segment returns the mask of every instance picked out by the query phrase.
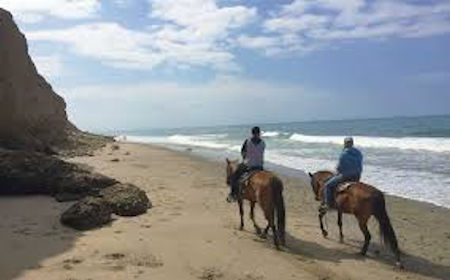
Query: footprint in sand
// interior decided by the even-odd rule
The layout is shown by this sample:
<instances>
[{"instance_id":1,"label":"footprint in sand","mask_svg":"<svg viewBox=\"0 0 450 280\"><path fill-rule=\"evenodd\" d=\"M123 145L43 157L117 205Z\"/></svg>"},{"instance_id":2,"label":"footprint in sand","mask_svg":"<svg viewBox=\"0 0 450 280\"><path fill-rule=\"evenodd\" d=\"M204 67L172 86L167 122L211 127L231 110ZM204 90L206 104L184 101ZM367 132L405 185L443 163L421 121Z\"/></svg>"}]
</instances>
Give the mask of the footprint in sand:
<instances>
[{"instance_id":1,"label":"footprint in sand","mask_svg":"<svg viewBox=\"0 0 450 280\"><path fill-rule=\"evenodd\" d=\"M128 256L122 253L114 253L110 254L104 255L105 258L109 260L114 261L113 265L108 267L108 269L115 270L123 270L129 265L137 267L155 268L163 266L162 260L151 254L149 254L142 256Z\"/></svg>"},{"instance_id":2,"label":"footprint in sand","mask_svg":"<svg viewBox=\"0 0 450 280\"><path fill-rule=\"evenodd\" d=\"M70 258L72 259L67 259L62 262L63 266L62 267L66 270L71 270L73 269L75 265L81 264L83 261L83 259L75 258Z\"/></svg>"},{"instance_id":3,"label":"footprint in sand","mask_svg":"<svg viewBox=\"0 0 450 280\"><path fill-rule=\"evenodd\" d=\"M104 256L106 259L113 260L119 260L125 258L125 254L121 253L110 253L112 254L107 254Z\"/></svg>"},{"instance_id":4,"label":"footprint in sand","mask_svg":"<svg viewBox=\"0 0 450 280\"><path fill-rule=\"evenodd\" d=\"M132 265L140 267L155 268L156 268L160 267L164 265L162 261L162 260L151 254L148 254L148 255L136 257L131 259L129 262Z\"/></svg>"},{"instance_id":5,"label":"footprint in sand","mask_svg":"<svg viewBox=\"0 0 450 280\"><path fill-rule=\"evenodd\" d=\"M82 258L69 258L71 259L67 259L62 262L65 264L71 264L75 265L80 264L84 261Z\"/></svg>"},{"instance_id":6,"label":"footprint in sand","mask_svg":"<svg viewBox=\"0 0 450 280\"><path fill-rule=\"evenodd\" d=\"M220 269L214 267L210 267L208 268L204 268L201 273L201 275L197 278L204 280L212 280L219 279L223 277L223 274Z\"/></svg>"},{"instance_id":7,"label":"footprint in sand","mask_svg":"<svg viewBox=\"0 0 450 280\"><path fill-rule=\"evenodd\" d=\"M245 273L244 277L238 279L241 280L261 280L265 279L265 277L252 272L249 272Z\"/></svg>"}]
</instances>

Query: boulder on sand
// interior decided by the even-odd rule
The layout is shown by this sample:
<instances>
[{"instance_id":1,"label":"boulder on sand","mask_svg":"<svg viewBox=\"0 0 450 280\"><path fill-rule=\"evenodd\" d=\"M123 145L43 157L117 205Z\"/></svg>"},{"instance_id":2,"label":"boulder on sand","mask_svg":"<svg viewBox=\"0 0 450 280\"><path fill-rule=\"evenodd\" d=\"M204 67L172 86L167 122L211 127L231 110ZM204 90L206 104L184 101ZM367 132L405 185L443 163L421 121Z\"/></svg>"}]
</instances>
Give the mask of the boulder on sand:
<instances>
[{"instance_id":1,"label":"boulder on sand","mask_svg":"<svg viewBox=\"0 0 450 280\"><path fill-rule=\"evenodd\" d=\"M87 230L99 227L110 222L112 219L112 210L108 203L104 200L100 198L90 197L86 197L73 205L63 213L60 220L62 224L73 228L79 230Z\"/></svg>"},{"instance_id":2,"label":"boulder on sand","mask_svg":"<svg viewBox=\"0 0 450 280\"><path fill-rule=\"evenodd\" d=\"M74 200L90 195L97 195L101 189L116 184L116 180L100 174L92 173L88 170L78 165L66 162L56 157L33 152L2 150L0 148L0 195L15 195L36 194L53 195L60 201Z\"/></svg>"},{"instance_id":3,"label":"boulder on sand","mask_svg":"<svg viewBox=\"0 0 450 280\"><path fill-rule=\"evenodd\" d=\"M151 207L151 203L145 192L141 189L133 185L129 184L115 184L115 185L105 188L100 191L100 197L108 203L112 210L114 214L121 216L136 216L145 213Z\"/></svg>"}]
</instances>

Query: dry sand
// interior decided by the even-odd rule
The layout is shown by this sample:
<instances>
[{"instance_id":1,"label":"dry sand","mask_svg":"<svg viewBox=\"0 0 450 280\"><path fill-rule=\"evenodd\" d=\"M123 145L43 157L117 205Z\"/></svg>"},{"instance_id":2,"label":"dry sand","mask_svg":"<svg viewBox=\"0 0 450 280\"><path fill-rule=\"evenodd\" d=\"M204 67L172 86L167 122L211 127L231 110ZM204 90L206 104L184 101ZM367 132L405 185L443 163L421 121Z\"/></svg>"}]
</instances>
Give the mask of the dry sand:
<instances>
[{"instance_id":1,"label":"dry sand","mask_svg":"<svg viewBox=\"0 0 450 280\"><path fill-rule=\"evenodd\" d=\"M120 149L115 151L108 147L96 152L95 156L72 159L77 162L89 165L96 170L125 182L134 183L147 191L155 207L146 214L132 218L118 218L110 225L100 229L82 233L61 226L58 220L60 213L71 203L57 203L47 197L4 197L0 199L0 211L2 218L0 225L0 280L20 279L25 280L43 279L47 280L148 279L237 279L247 280L280 279L313 279L317 280L344 279L450 279L450 211L427 204L391 197L387 199L388 211L399 238L400 245L405 253L404 262L406 268L403 272L393 268L393 259L390 253L379 245L378 228L372 220L370 227L373 237L368 257L364 258L357 255L363 238L353 217L349 216L344 219L345 244L339 244L337 237L336 213L329 214L327 219L330 231L329 240L321 237L316 214L317 205L306 182L299 179L284 178L287 209L287 248L280 251L275 250L270 240L262 240L255 236L250 221L246 219L246 230L239 232L237 205L225 203L226 191L223 164L198 158L192 155L149 146L133 144L120 144ZM260 223L265 224L258 209L256 213Z\"/></svg>"}]
</instances>

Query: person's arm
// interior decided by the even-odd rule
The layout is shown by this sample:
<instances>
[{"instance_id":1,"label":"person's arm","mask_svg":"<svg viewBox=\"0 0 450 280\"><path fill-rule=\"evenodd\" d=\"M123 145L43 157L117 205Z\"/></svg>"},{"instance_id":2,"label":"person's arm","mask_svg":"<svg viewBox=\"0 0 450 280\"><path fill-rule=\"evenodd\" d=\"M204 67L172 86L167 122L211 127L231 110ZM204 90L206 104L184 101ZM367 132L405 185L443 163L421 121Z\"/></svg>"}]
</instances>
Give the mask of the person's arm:
<instances>
[{"instance_id":1,"label":"person's arm","mask_svg":"<svg viewBox=\"0 0 450 280\"><path fill-rule=\"evenodd\" d=\"M342 172L341 167L342 169L342 164L346 155L344 154L346 154L344 150L340 155L339 158L338 163L336 169L337 173L341 173Z\"/></svg>"},{"instance_id":2,"label":"person's arm","mask_svg":"<svg viewBox=\"0 0 450 280\"><path fill-rule=\"evenodd\" d=\"M246 158L247 150L247 140L245 140L241 148L241 155L244 160Z\"/></svg>"}]
</instances>

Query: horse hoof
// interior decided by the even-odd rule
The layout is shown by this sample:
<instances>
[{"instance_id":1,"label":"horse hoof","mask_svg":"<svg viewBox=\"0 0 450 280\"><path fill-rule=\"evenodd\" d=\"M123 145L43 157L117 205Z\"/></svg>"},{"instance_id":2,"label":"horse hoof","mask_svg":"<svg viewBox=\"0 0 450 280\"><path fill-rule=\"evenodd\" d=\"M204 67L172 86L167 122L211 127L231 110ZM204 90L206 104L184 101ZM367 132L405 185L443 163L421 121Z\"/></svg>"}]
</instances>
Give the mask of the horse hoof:
<instances>
[{"instance_id":1,"label":"horse hoof","mask_svg":"<svg viewBox=\"0 0 450 280\"><path fill-rule=\"evenodd\" d=\"M257 235L261 235L261 229L257 228L256 227L255 232Z\"/></svg>"},{"instance_id":2,"label":"horse hoof","mask_svg":"<svg viewBox=\"0 0 450 280\"><path fill-rule=\"evenodd\" d=\"M323 237L326 238L327 238L328 234L328 232L326 231L322 231Z\"/></svg>"},{"instance_id":3,"label":"horse hoof","mask_svg":"<svg viewBox=\"0 0 450 280\"><path fill-rule=\"evenodd\" d=\"M403 264L399 261L396 262L396 267L401 270L405 269L404 268Z\"/></svg>"},{"instance_id":4,"label":"horse hoof","mask_svg":"<svg viewBox=\"0 0 450 280\"><path fill-rule=\"evenodd\" d=\"M265 234L261 234L260 237L262 239L267 239L267 235Z\"/></svg>"},{"instance_id":5,"label":"horse hoof","mask_svg":"<svg viewBox=\"0 0 450 280\"><path fill-rule=\"evenodd\" d=\"M344 239L342 238L340 238L339 243L343 244L344 243Z\"/></svg>"},{"instance_id":6,"label":"horse hoof","mask_svg":"<svg viewBox=\"0 0 450 280\"><path fill-rule=\"evenodd\" d=\"M241 225L239 228L240 231L243 231L244 229L243 225L242 227Z\"/></svg>"},{"instance_id":7,"label":"horse hoof","mask_svg":"<svg viewBox=\"0 0 450 280\"><path fill-rule=\"evenodd\" d=\"M365 257L367 252L365 251L361 251L359 254L364 257Z\"/></svg>"}]
</instances>

